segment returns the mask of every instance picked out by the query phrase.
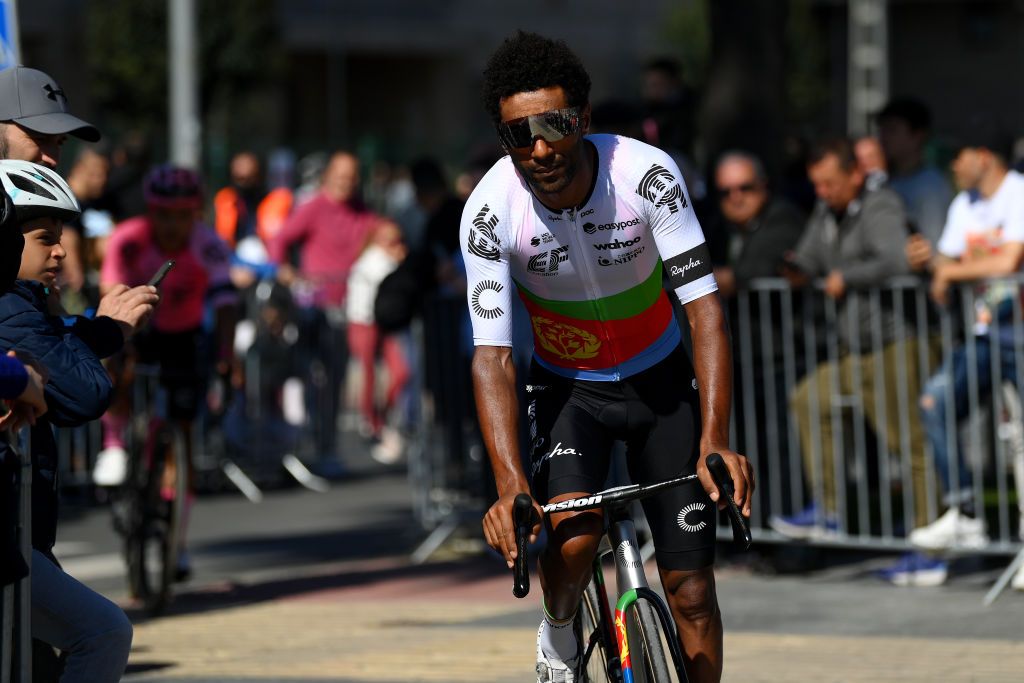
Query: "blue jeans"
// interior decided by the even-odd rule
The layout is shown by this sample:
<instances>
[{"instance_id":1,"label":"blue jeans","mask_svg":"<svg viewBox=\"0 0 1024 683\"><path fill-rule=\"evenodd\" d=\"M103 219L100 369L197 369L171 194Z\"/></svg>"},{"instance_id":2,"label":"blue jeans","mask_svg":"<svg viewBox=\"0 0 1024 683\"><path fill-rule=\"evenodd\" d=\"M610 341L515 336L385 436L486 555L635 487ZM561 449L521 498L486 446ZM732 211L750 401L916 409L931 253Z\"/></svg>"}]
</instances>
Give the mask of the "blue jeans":
<instances>
[{"instance_id":1,"label":"blue jeans","mask_svg":"<svg viewBox=\"0 0 1024 683\"><path fill-rule=\"evenodd\" d=\"M969 414L969 377L972 372L977 376L978 397L983 398L993 394L992 345L989 336L975 337L975 359L968 358L967 346L961 345L953 349L950 360L927 381L923 390L921 405L921 417L928 440L932 448L934 462L946 495L945 500L948 505L953 505L972 499L972 474L966 464L959 436L959 422ZM1006 379L1016 384L1016 365L1012 339L999 341L997 347L999 371L997 377L1000 383ZM956 424L952 426L953 435L952 444L947 437L947 400L950 396L948 386L950 381ZM957 474L954 480L950 470L950 457L956 458Z\"/></svg>"},{"instance_id":2,"label":"blue jeans","mask_svg":"<svg viewBox=\"0 0 1024 683\"><path fill-rule=\"evenodd\" d=\"M37 551L33 550L31 572L31 621L33 637L61 650L67 656L61 683L117 683L123 675L130 651L133 633L132 625L123 611L112 602L74 579Z\"/></svg>"}]
</instances>

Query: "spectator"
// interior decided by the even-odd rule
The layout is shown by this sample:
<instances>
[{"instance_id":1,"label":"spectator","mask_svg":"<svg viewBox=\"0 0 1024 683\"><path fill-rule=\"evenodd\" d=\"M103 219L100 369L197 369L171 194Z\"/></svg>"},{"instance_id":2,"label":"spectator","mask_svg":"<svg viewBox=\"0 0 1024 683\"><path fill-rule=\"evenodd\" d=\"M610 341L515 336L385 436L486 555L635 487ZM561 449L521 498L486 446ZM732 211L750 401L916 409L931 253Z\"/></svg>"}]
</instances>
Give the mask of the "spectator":
<instances>
[{"instance_id":1,"label":"spectator","mask_svg":"<svg viewBox=\"0 0 1024 683\"><path fill-rule=\"evenodd\" d=\"M266 244L279 232L292 208L292 191L286 187L278 187L267 192L260 162L254 153L244 150L233 157L230 164L230 185L217 192L214 198L215 226L218 236L234 249L243 239L255 236Z\"/></svg>"},{"instance_id":2,"label":"spectator","mask_svg":"<svg viewBox=\"0 0 1024 683\"><path fill-rule=\"evenodd\" d=\"M116 223L147 213L147 206L143 186L145 176L151 165L152 149L148 138L142 130L132 130L127 133L111 151L111 166L108 184L108 192L113 209L113 218Z\"/></svg>"},{"instance_id":3,"label":"spectator","mask_svg":"<svg viewBox=\"0 0 1024 683\"><path fill-rule=\"evenodd\" d=\"M737 290L745 289L754 278L777 277L785 254L794 248L801 236L807 218L796 207L771 192L763 165L757 157L746 152L732 151L722 155L715 168L715 182L722 222L708 231L709 247L720 294L727 299L731 320L738 321ZM781 483L782 500L771 501L767 492L760 496L762 507L767 510L790 499L788 472L769 472L768 448L781 443L782 468L786 468L788 450L785 446L788 433L787 412L776 407L774 424L767 425L767 405L786 406L782 332L773 320L770 299L767 310L761 311L761 298L752 297L749 301L753 367L747 369L755 381L748 387L740 360L746 357L739 347L739 336L734 336L734 374L737 435L746 452L757 463L761 482L776 477ZM770 352L761 345L762 329L771 330L773 341ZM768 374L774 382L775 396L768 389ZM756 433L747 432L747 425L757 425ZM747 415L747 405L754 407L755 415ZM751 391L753 395L745 398L744 391ZM770 441L773 426L776 439Z\"/></svg>"},{"instance_id":4,"label":"spectator","mask_svg":"<svg viewBox=\"0 0 1024 683\"><path fill-rule=\"evenodd\" d=\"M403 447L401 435L387 425L387 417L396 406L409 379L410 371L406 350L395 335L384 334L375 323L374 304L380 283L406 258L407 253L399 227L391 221L381 221L371 233L369 243L353 266L349 279L349 293L347 303L348 337L349 347L359 363L361 374L360 406L364 422L372 438L377 442L371 452L374 459L384 464L394 463L400 458ZM383 358L387 368L388 383L383 406L379 406L376 397L376 366L378 358Z\"/></svg>"},{"instance_id":5,"label":"spectator","mask_svg":"<svg viewBox=\"0 0 1024 683\"><path fill-rule=\"evenodd\" d=\"M311 400L306 404L314 406L316 444L320 457L328 460L336 458L337 415L348 359L344 314L347 284L351 268L377 219L365 206L359 197L360 176L358 159L348 152L337 152L329 159L318 194L296 210L268 246L272 262L279 264L279 277L286 286L294 283L309 290L298 303L305 306L305 337L313 347L313 354L323 367L321 386L312 388ZM298 268L293 267L289 261L289 249L299 247Z\"/></svg>"},{"instance_id":6,"label":"spectator","mask_svg":"<svg viewBox=\"0 0 1024 683\"><path fill-rule=\"evenodd\" d=\"M1014 298L1020 295L1017 282L975 284L976 317L973 321L974 354L968 353L964 343L954 348L946 364L927 381L920 399L921 415L945 495L946 513L930 524L914 529L909 536L912 545L931 551L944 550L954 547L980 548L988 543L985 521L972 490L973 476L958 438L949 441L947 420L951 416L958 422L968 416L971 376L978 396L990 396L1003 381L1017 382L1013 316ZM921 236L908 244L907 255L913 269L931 272L931 295L938 304L946 306L951 285L1016 274L1024 260L1024 175L1009 169L1002 146L987 135L983 125L973 127L975 139L963 147L951 165L959 192L949 209L946 225L935 248ZM947 576L947 562L919 556L891 578L907 583L941 583ZM1013 586L1024 590L1024 570L1015 575Z\"/></svg>"},{"instance_id":7,"label":"spectator","mask_svg":"<svg viewBox=\"0 0 1024 683\"><path fill-rule=\"evenodd\" d=\"M73 290L81 292L84 305L94 305L98 300L98 271L104 255L106 241L113 230L113 203L106 191L110 167L109 161L105 156L90 149L85 149L76 158L69 173L67 181L79 202L82 212L79 218L66 222L62 243L68 255L64 262L63 279ZM72 311L68 297L68 291L63 291L65 307Z\"/></svg>"},{"instance_id":8,"label":"spectator","mask_svg":"<svg viewBox=\"0 0 1024 683\"><path fill-rule=\"evenodd\" d=\"M944 224L952 193L948 184L942 173L925 159L925 149L930 132L931 116L926 106L919 101L907 98L892 99L876 116L879 130L879 140L885 153L889 182L888 187L897 193L903 201L912 233L921 233L933 243L938 240Z\"/></svg>"},{"instance_id":9,"label":"spectator","mask_svg":"<svg viewBox=\"0 0 1024 683\"><path fill-rule=\"evenodd\" d=\"M152 287L119 288L100 302L97 319L51 317L48 288L55 282L65 253L59 243L63 220L73 218L80 211L73 194L61 178L44 167L20 161L4 161L0 163L0 181L5 192L13 193L17 220L24 237L17 282L0 298L0 350L25 352L46 361L49 377L45 390L48 411L32 428L33 485L32 490L32 636L61 650L67 655L62 681L114 682L120 680L128 657L132 635L132 626L120 608L62 572L52 552L56 534L57 510L57 448L52 426L76 426L99 417L109 404L112 386L99 358L114 353L147 317L158 297Z\"/></svg>"},{"instance_id":10,"label":"spectator","mask_svg":"<svg viewBox=\"0 0 1024 683\"><path fill-rule=\"evenodd\" d=\"M874 190L884 186L888 179L887 167L884 152L878 139L872 136L863 136L855 142L854 150L858 165L866 178L865 185L868 190Z\"/></svg>"},{"instance_id":11,"label":"spectator","mask_svg":"<svg viewBox=\"0 0 1024 683\"><path fill-rule=\"evenodd\" d=\"M899 396L903 387L913 397L919 388L916 340L899 337L901 327L891 306L884 301L875 307L864 290L882 284L886 278L908 272L902 249L906 233L905 213L897 195L888 189L866 191L864 174L857 165L850 141L839 139L821 142L809 157L808 173L820 200L784 272L794 285L804 285L812 278L825 277L824 293L838 304L840 357L836 362L824 362L798 385L790 399L791 410L797 420L807 482L813 482L812 495L824 494L803 511L791 517L774 516L769 522L778 532L798 539L838 532L840 525L834 467L832 409L841 410L835 401L844 394L857 396L868 421L889 452L900 453L908 443L916 519L926 519L924 434L919 420L909 420L908 440L901 439ZM888 411L880 415L876 395L882 391ZM874 348L874 330L881 329L881 348ZM875 385L878 373L885 379L882 386Z\"/></svg>"},{"instance_id":12,"label":"spectator","mask_svg":"<svg viewBox=\"0 0 1024 683\"><path fill-rule=\"evenodd\" d=\"M62 89L46 73L19 65L0 72L0 159L18 159L35 162L54 169L60 161L61 148L69 134L90 142L97 142L101 138L97 129L67 112L67 98Z\"/></svg>"},{"instance_id":13,"label":"spectator","mask_svg":"<svg viewBox=\"0 0 1024 683\"><path fill-rule=\"evenodd\" d=\"M643 137L648 143L659 147L674 156L683 155L688 158L692 154L695 126L693 112L697 110L693 91L682 80L679 64L671 58L656 58L647 63L643 71L642 94L646 113L642 121Z\"/></svg>"}]
</instances>

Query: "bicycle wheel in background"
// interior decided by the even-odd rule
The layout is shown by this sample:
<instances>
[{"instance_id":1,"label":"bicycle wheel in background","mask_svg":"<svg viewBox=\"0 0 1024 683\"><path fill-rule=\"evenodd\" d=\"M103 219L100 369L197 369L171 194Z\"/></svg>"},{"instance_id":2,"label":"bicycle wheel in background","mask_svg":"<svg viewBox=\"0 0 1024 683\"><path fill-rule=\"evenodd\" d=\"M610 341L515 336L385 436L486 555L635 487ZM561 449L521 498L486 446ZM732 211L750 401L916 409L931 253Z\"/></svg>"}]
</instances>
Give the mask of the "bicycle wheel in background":
<instances>
[{"instance_id":1,"label":"bicycle wheel in background","mask_svg":"<svg viewBox=\"0 0 1024 683\"><path fill-rule=\"evenodd\" d=\"M614 631L609 632L607 625L601 626L600 597L595 585L592 581L586 588L578 613L581 630L581 644L586 654L592 640L595 641L583 670L582 683L620 683L622 679Z\"/></svg>"},{"instance_id":2,"label":"bicycle wheel in background","mask_svg":"<svg viewBox=\"0 0 1024 683\"><path fill-rule=\"evenodd\" d=\"M144 446L132 450L129 477L126 488L126 518L125 553L130 594L149 612L157 613L163 608L167 597L163 588L165 546L167 534L167 525L160 495L160 481L163 470L163 462L158 458L149 458Z\"/></svg>"},{"instance_id":3,"label":"bicycle wheel in background","mask_svg":"<svg viewBox=\"0 0 1024 683\"><path fill-rule=\"evenodd\" d=\"M181 545L183 517L188 491L189 474L186 437L184 431L175 424L166 424L163 429L160 440L165 466L170 466L173 471L173 485L169 491L161 491L161 497L167 499L167 531L164 546L162 586L165 594L169 597L172 585L178 580L178 557Z\"/></svg>"},{"instance_id":4,"label":"bicycle wheel in background","mask_svg":"<svg viewBox=\"0 0 1024 683\"><path fill-rule=\"evenodd\" d=\"M638 600L629 607L627 614L627 637L629 641L634 683L671 683L674 679L670 673L666 658L661 624L652 606L645 600Z\"/></svg>"}]
</instances>

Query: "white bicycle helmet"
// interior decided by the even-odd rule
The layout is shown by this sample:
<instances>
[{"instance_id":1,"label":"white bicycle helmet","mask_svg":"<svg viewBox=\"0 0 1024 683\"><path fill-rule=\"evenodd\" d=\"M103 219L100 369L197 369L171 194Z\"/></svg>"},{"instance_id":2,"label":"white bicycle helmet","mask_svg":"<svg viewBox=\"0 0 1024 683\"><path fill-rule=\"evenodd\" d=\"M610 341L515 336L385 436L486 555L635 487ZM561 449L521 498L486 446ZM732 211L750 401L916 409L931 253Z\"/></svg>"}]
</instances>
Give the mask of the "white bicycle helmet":
<instances>
[{"instance_id":1,"label":"white bicycle helmet","mask_svg":"<svg viewBox=\"0 0 1024 683\"><path fill-rule=\"evenodd\" d=\"M15 209L18 223L41 217L52 217L63 221L72 220L78 217L81 212L80 206L73 192L64 180L53 170L35 163L17 160L0 160L0 184L11 199Z\"/></svg>"}]
</instances>

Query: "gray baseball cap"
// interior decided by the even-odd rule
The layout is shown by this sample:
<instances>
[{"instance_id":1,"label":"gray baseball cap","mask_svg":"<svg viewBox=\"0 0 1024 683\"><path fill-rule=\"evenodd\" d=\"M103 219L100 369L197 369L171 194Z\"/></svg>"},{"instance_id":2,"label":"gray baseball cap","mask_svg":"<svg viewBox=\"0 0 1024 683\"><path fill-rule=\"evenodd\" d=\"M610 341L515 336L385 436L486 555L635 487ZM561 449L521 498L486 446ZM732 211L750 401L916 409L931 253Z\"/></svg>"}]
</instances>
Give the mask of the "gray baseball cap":
<instances>
[{"instance_id":1,"label":"gray baseball cap","mask_svg":"<svg viewBox=\"0 0 1024 683\"><path fill-rule=\"evenodd\" d=\"M93 126L67 112L67 99L63 91L52 78L39 70L18 66L0 71L0 122L14 122L32 131L45 134L70 134L90 142L97 142L100 138L100 132Z\"/></svg>"}]
</instances>

